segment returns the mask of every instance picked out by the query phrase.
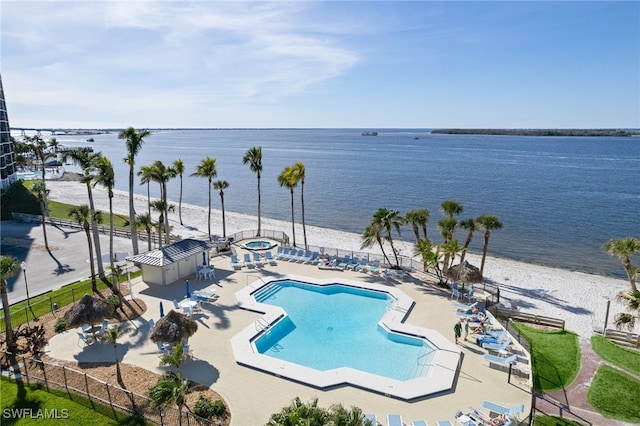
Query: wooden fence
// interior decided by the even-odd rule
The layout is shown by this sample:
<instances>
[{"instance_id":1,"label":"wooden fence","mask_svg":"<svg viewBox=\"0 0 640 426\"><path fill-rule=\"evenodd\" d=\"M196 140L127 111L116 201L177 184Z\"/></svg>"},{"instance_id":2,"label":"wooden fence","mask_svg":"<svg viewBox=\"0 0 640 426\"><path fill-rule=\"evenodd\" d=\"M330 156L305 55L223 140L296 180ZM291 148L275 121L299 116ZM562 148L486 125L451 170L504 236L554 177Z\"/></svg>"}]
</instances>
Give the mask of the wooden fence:
<instances>
[{"instance_id":1,"label":"wooden fence","mask_svg":"<svg viewBox=\"0 0 640 426\"><path fill-rule=\"evenodd\" d=\"M640 348L640 334L638 334L611 329L605 329L603 335L613 342L618 344L635 348Z\"/></svg>"},{"instance_id":2,"label":"wooden fence","mask_svg":"<svg viewBox=\"0 0 640 426\"><path fill-rule=\"evenodd\" d=\"M73 393L88 399L92 406L90 408L97 409L92 402L97 402L110 408L108 415L113 416L118 420L118 415L112 410L118 410L131 416L140 417L151 423L158 425L214 425L212 421L197 416L187 410L180 411L175 407L167 407L161 411L154 409L150 398L110 384L93 377L83 372L67 367L23 357L20 362L22 378L13 378L17 380L22 380L29 384L36 384L44 386L47 390L54 389L65 391L68 397L73 400Z\"/></svg>"},{"instance_id":3,"label":"wooden fence","mask_svg":"<svg viewBox=\"0 0 640 426\"><path fill-rule=\"evenodd\" d=\"M496 307L493 313L497 318L508 318L516 321L557 328L564 330L565 326L565 321L561 319L526 313L515 310Z\"/></svg>"}]
</instances>

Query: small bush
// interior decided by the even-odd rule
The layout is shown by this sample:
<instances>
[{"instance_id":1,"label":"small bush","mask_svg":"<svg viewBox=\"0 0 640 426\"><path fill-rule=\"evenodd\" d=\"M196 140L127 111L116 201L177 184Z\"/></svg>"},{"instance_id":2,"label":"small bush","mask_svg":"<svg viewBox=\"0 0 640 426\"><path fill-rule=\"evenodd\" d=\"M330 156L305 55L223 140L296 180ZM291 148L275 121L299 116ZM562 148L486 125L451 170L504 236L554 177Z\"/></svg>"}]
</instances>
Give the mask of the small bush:
<instances>
[{"instance_id":1,"label":"small bush","mask_svg":"<svg viewBox=\"0 0 640 426\"><path fill-rule=\"evenodd\" d=\"M214 416L220 416L226 414L226 407L223 401L219 400L213 401L209 398L202 395L200 395L199 398L194 407L193 412L200 417L204 418L209 419Z\"/></svg>"},{"instance_id":2,"label":"small bush","mask_svg":"<svg viewBox=\"0 0 640 426\"><path fill-rule=\"evenodd\" d=\"M112 303L115 309L119 308L121 306L121 302L119 297L117 295L113 294L109 295L111 296L108 296L109 301Z\"/></svg>"},{"instance_id":3,"label":"small bush","mask_svg":"<svg viewBox=\"0 0 640 426\"><path fill-rule=\"evenodd\" d=\"M58 318L55 323L54 326L54 330L57 334L58 333L65 331L67 328L67 323L65 319L63 318Z\"/></svg>"}]
</instances>

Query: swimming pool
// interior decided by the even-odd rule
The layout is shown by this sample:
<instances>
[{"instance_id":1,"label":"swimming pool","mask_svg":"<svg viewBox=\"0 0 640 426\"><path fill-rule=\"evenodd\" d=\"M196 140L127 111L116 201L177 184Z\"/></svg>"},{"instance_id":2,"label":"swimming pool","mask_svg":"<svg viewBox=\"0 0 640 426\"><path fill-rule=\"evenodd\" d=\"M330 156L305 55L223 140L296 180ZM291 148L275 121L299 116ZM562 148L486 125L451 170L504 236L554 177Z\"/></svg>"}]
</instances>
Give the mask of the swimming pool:
<instances>
[{"instance_id":1,"label":"swimming pool","mask_svg":"<svg viewBox=\"0 0 640 426\"><path fill-rule=\"evenodd\" d=\"M244 248L250 250L267 250L272 248L276 245L274 242L266 240L253 240L245 243L243 245Z\"/></svg>"},{"instance_id":2,"label":"swimming pool","mask_svg":"<svg viewBox=\"0 0 640 426\"><path fill-rule=\"evenodd\" d=\"M260 313L260 317L230 339L237 363L318 388L327 388L345 384L399 398L409 400L452 389L461 359L459 348L435 330L416 326L405 322L414 303L412 299L396 288L371 283L340 279L325 280L288 275L256 280L235 294L240 308Z\"/></svg>"},{"instance_id":3,"label":"swimming pool","mask_svg":"<svg viewBox=\"0 0 640 426\"><path fill-rule=\"evenodd\" d=\"M254 342L259 353L323 371L343 367L347 367L399 380L407 380L426 375L435 353L434 349L426 340L390 332L377 324L395 300L387 293L337 284L324 286L290 280L275 281L254 294L255 301L281 307L287 312L287 316L281 319Z\"/></svg>"}]
</instances>

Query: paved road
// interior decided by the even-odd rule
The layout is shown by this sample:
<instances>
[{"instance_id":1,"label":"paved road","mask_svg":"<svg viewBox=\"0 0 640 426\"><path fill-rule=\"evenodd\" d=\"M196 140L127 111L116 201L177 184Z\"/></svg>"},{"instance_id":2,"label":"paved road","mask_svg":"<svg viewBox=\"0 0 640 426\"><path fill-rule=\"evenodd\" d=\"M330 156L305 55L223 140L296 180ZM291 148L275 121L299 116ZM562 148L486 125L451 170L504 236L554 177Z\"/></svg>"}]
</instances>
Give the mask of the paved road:
<instances>
[{"instance_id":1,"label":"paved road","mask_svg":"<svg viewBox=\"0 0 640 426\"><path fill-rule=\"evenodd\" d=\"M26 263L26 276L30 297L55 289L67 284L90 277L90 269L87 240L84 231L66 228L60 228L48 225L47 232L50 251L45 250L44 239L41 225L33 223L26 223L14 221L1 221L0 226L0 232L1 240L0 251L2 255L10 255ZM8 280L9 302L13 304L26 299L25 280L25 273L21 271ZM131 252L131 240L120 238L114 238L114 251L118 254L118 258L123 257ZM108 260L109 242L108 235L100 235L103 257ZM106 260L104 266L107 273L109 264Z\"/></svg>"}]
</instances>

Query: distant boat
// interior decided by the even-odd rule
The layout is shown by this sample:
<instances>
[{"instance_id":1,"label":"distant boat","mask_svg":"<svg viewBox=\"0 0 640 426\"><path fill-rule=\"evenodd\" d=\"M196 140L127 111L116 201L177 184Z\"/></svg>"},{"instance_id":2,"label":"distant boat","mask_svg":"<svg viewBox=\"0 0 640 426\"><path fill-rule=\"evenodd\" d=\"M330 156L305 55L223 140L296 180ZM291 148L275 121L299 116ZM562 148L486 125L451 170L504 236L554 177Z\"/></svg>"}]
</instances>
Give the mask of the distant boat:
<instances>
[{"instance_id":1,"label":"distant boat","mask_svg":"<svg viewBox=\"0 0 640 426\"><path fill-rule=\"evenodd\" d=\"M85 141L89 142L94 142L94 138L90 138Z\"/></svg>"},{"instance_id":2,"label":"distant boat","mask_svg":"<svg viewBox=\"0 0 640 426\"><path fill-rule=\"evenodd\" d=\"M378 136L378 132L364 132L363 131L362 136Z\"/></svg>"}]
</instances>

